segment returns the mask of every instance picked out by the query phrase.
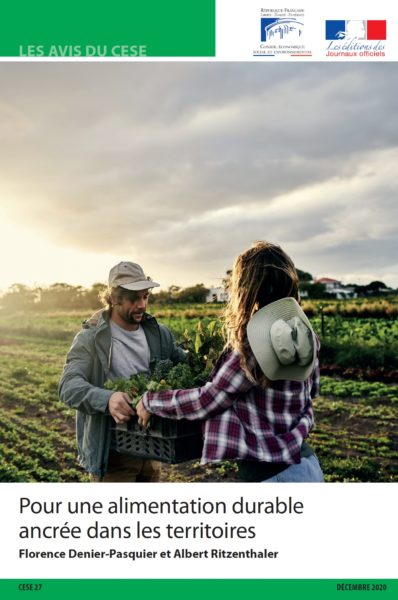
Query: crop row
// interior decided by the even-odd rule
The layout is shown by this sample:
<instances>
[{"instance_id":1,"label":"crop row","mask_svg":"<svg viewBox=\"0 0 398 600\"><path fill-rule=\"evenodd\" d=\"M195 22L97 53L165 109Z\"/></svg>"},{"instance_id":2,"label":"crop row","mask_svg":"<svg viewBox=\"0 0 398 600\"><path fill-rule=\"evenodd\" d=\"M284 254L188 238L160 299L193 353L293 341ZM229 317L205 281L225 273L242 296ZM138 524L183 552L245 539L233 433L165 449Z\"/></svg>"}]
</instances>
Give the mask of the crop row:
<instances>
[{"instance_id":1,"label":"crop row","mask_svg":"<svg viewBox=\"0 0 398 600\"><path fill-rule=\"evenodd\" d=\"M322 395L333 396L347 398L365 398L372 401L372 405L382 400L387 400L392 404L398 405L398 385L389 385L379 382L374 382L351 380L339 380L329 377L322 377Z\"/></svg>"},{"instance_id":2,"label":"crop row","mask_svg":"<svg viewBox=\"0 0 398 600\"><path fill-rule=\"evenodd\" d=\"M371 301L367 300L357 301L337 301L333 302L327 301L321 301L317 302L311 301L304 301L302 304L304 310L309 317L322 314L329 316L341 316L347 318L369 318L376 319L383 318L392 319L398 317L398 298L394 302L387 300L379 300Z\"/></svg>"},{"instance_id":3,"label":"crop row","mask_svg":"<svg viewBox=\"0 0 398 600\"><path fill-rule=\"evenodd\" d=\"M80 481L84 479L83 472L75 467L75 448L72 436L47 428L42 424L38 424L16 415L11 415L4 410L0 410L0 481Z\"/></svg>"},{"instance_id":4,"label":"crop row","mask_svg":"<svg viewBox=\"0 0 398 600\"><path fill-rule=\"evenodd\" d=\"M334 407L330 407L330 412L326 411L318 415L316 427L311 436L310 443L315 449L325 475L325 480L329 482L392 482L398 480L398 458L396 450L396 436L390 435L388 425L378 420L352 415L334 415Z\"/></svg>"}]
</instances>

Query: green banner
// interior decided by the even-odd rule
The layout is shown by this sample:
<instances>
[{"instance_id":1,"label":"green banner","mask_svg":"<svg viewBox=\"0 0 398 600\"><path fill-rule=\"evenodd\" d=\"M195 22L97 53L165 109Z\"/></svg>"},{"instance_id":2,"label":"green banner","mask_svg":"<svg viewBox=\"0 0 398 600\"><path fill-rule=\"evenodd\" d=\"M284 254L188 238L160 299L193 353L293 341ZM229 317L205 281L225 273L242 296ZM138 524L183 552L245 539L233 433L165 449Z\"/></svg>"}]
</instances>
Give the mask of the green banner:
<instances>
[{"instance_id":1,"label":"green banner","mask_svg":"<svg viewBox=\"0 0 398 600\"><path fill-rule=\"evenodd\" d=\"M140 597L148 600L165 598L174 600L226 598L230 600L243 600L248 597L285 599L304 598L308 600L316 600L342 597L367 598L372 597L394 599L398 597L398 580L315 580L242 580L83 580L4 580L0 581L0 592L5 599L24 598L68 600L76 600L96 597L95 600L107 600L114 598Z\"/></svg>"},{"instance_id":2,"label":"green banner","mask_svg":"<svg viewBox=\"0 0 398 600\"><path fill-rule=\"evenodd\" d=\"M201 0L197 2L188 2L184 0L115 0L111 1L85 0L21 0L17 2L2 2L0 8L0 57L55 57L59 58L82 57L113 57L117 58L156 57L215 57L215 0Z\"/></svg>"}]
</instances>

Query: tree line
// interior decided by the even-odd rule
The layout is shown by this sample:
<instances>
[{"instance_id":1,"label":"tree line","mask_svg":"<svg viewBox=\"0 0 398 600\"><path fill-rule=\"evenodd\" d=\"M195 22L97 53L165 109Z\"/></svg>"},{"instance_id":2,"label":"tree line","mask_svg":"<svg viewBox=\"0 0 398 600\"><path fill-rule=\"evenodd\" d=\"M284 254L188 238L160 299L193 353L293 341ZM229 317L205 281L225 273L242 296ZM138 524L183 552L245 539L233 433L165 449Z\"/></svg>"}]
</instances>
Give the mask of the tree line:
<instances>
[{"instance_id":1,"label":"tree line","mask_svg":"<svg viewBox=\"0 0 398 600\"><path fill-rule=\"evenodd\" d=\"M102 306L101 295L107 287L104 283L94 283L91 287L75 286L65 283L55 283L46 287L30 287L16 282L6 290L0 298L0 307L9 310L36 310L40 311L57 310L72 310L97 309ZM151 294L151 304L161 305L205 303L210 290L201 283L184 288L173 284L166 290L162 290ZM326 291L324 285L313 281L312 275L298 269L301 293L306 291L308 299L326 299L332 297ZM364 297L385 295L386 292L396 293L380 281L375 281L365 285L351 284L357 297ZM222 286L227 291L231 272L228 270L222 281Z\"/></svg>"},{"instance_id":2,"label":"tree line","mask_svg":"<svg viewBox=\"0 0 398 600\"><path fill-rule=\"evenodd\" d=\"M44 311L53 310L73 310L96 309L102 307L101 295L108 287L102 283L94 283L91 287L75 286L65 283L55 283L46 287L31 287L17 283L9 287L0 298L0 305L3 309L16 311L21 310L27 311L32 310ZM202 283L184 289L174 285L165 290L151 295L151 303L159 304L184 303L201 303L206 301L206 296L209 291Z\"/></svg>"}]
</instances>

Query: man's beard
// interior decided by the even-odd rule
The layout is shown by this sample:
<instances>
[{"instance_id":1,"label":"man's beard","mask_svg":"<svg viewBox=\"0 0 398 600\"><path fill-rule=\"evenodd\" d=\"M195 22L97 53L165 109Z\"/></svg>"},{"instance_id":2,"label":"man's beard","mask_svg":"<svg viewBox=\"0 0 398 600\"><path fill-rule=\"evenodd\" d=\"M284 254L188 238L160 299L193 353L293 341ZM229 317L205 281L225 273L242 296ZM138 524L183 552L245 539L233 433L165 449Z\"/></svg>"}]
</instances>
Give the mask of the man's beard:
<instances>
[{"instance_id":1,"label":"man's beard","mask_svg":"<svg viewBox=\"0 0 398 600\"><path fill-rule=\"evenodd\" d=\"M142 312L140 313L134 313L136 314L130 313L124 313L120 314L120 317L128 324L132 325L139 324L141 323L141 319L137 320L136 317L137 314L141 315L144 313Z\"/></svg>"}]
</instances>

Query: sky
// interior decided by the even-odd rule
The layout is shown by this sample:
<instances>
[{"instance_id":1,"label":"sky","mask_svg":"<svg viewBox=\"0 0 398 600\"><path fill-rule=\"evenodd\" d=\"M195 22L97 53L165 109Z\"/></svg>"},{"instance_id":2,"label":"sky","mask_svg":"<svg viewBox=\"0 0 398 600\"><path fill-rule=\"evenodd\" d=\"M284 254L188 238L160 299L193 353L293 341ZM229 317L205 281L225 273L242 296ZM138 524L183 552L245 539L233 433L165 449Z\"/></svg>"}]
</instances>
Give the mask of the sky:
<instances>
[{"instance_id":1,"label":"sky","mask_svg":"<svg viewBox=\"0 0 398 600\"><path fill-rule=\"evenodd\" d=\"M398 288L398 180L398 70L394 63L182 63L13 63L0 63L0 291L15 283L46 285L57 282L88 286L96 282L106 282L110 267L122 260L137 262L164 289L171 285L219 285L227 269L231 268L235 257L257 240L265 239L281 245L298 267L317 277L333 277L345 283L367 283L376 279Z\"/></svg>"}]
</instances>

